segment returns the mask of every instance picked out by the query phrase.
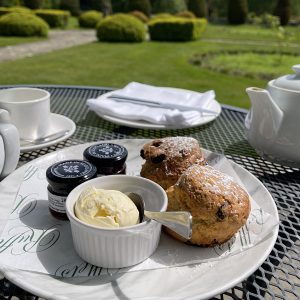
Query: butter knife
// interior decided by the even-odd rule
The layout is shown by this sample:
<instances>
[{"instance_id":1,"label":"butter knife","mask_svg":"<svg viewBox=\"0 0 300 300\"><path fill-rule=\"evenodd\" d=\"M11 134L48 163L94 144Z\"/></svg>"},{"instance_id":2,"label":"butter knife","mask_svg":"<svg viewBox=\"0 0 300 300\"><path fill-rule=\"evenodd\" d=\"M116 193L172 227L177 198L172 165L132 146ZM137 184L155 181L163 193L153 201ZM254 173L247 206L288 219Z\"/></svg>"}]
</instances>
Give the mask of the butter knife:
<instances>
[{"instance_id":1,"label":"butter knife","mask_svg":"<svg viewBox=\"0 0 300 300\"><path fill-rule=\"evenodd\" d=\"M218 112L212 110L200 107L193 107L172 103L166 103L139 98L133 97L129 97L116 94L112 94L107 97L107 98L115 100L119 102L124 102L143 105L160 108L177 109L183 111L198 111L198 112L207 114L216 115L217 113Z\"/></svg>"},{"instance_id":2,"label":"butter knife","mask_svg":"<svg viewBox=\"0 0 300 300\"><path fill-rule=\"evenodd\" d=\"M43 137L35 139L24 139L20 138L21 146L30 145L36 145L45 143L50 142L57 139L61 138L67 135L70 131L71 130L63 130Z\"/></svg>"}]
</instances>

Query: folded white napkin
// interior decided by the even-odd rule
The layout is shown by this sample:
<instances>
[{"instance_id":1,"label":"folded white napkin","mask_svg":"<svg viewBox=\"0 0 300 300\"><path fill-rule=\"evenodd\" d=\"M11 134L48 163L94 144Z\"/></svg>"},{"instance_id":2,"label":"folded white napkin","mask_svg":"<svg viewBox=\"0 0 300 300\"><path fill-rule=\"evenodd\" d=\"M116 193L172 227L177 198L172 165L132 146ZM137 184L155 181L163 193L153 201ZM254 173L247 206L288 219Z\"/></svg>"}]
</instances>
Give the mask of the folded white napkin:
<instances>
[{"instance_id":1,"label":"folded white napkin","mask_svg":"<svg viewBox=\"0 0 300 300\"><path fill-rule=\"evenodd\" d=\"M203 93L199 93L191 91L161 87L156 87L135 82L130 82L125 88L113 92L112 95L116 95L124 97L131 97L151 101L158 101L158 102L170 105L171 103L182 105L191 109L182 111L178 109L163 108L147 106L147 105L120 101L113 99L100 97L96 99L88 99L87 102L88 108L101 116L106 115L116 117L127 120L144 120L154 124L185 126L191 125L201 117L202 113L195 110L195 107L208 108L214 98L215 100L215 94L213 90Z\"/></svg>"}]
</instances>

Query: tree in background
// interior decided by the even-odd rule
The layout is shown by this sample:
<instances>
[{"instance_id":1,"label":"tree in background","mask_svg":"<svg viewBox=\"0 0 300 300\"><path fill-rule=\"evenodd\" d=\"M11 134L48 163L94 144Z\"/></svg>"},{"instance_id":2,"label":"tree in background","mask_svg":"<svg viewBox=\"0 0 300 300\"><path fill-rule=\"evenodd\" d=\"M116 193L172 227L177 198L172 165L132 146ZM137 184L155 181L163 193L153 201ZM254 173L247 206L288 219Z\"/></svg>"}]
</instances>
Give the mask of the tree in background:
<instances>
[{"instance_id":1,"label":"tree in background","mask_svg":"<svg viewBox=\"0 0 300 300\"><path fill-rule=\"evenodd\" d=\"M175 14L181 11L183 11L187 10L185 0L155 0L153 7L153 13L168 13Z\"/></svg>"},{"instance_id":2,"label":"tree in background","mask_svg":"<svg viewBox=\"0 0 300 300\"><path fill-rule=\"evenodd\" d=\"M111 0L100 0L100 9L103 14L104 17L108 15L112 14L112 7Z\"/></svg>"},{"instance_id":3,"label":"tree in background","mask_svg":"<svg viewBox=\"0 0 300 300\"><path fill-rule=\"evenodd\" d=\"M23 0L23 2L24 6L25 6L31 9L37 9L41 8L42 4L43 1L41 0Z\"/></svg>"},{"instance_id":4,"label":"tree in background","mask_svg":"<svg viewBox=\"0 0 300 300\"><path fill-rule=\"evenodd\" d=\"M228 22L231 24L241 24L245 23L247 19L248 9L248 4L247 0L229 0L228 5Z\"/></svg>"},{"instance_id":5,"label":"tree in background","mask_svg":"<svg viewBox=\"0 0 300 300\"><path fill-rule=\"evenodd\" d=\"M72 15L77 16L80 14L80 7L79 0L61 0L60 8L64 10L66 10L70 11Z\"/></svg>"},{"instance_id":6,"label":"tree in background","mask_svg":"<svg viewBox=\"0 0 300 300\"><path fill-rule=\"evenodd\" d=\"M258 16L261 15L265 13L272 13L274 10L277 0L270 0L266 1L258 0L251 0L249 1L248 2L248 6L249 12L256 12L254 13Z\"/></svg>"},{"instance_id":7,"label":"tree in background","mask_svg":"<svg viewBox=\"0 0 300 300\"><path fill-rule=\"evenodd\" d=\"M113 13L124 12L125 12L126 0L111 0L112 9Z\"/></svg>"},{"instance_id":8,"label":"tree in background","mask_svg":"<svg viewBox=\"0 0 300 300\"><path fill-rule=\"evenodd\" d=\"M202 18L206 18L208 13L207 11L207 7L206 0L189 0L188 3L188 10L192 12L196 15L196 17Z\"/></svg>"},{"instance_id":9,"label":"tree in background","mask_svg":"<svg viewBox=\"0 0 300 300\"><path fill-rule=\"evenodd\" d=\"M146 16L150 16L151 12L151 4L149 0L127 0L126 7L126 9L128 12L133 11L139 11L143 12Z\"/></svg>"},{"instance_id":10,"label":"tree in background","mask_svg":"<svg viewBox=\"0 0 300 300\"><path fill-rule=\"evenodd\" d=\"M286 26L288 23L290 19L291 12L290 1L288 0L278 0L277 4L275 8L274 14L279 17L281 26Z\"/></svg>"}]
</instances>

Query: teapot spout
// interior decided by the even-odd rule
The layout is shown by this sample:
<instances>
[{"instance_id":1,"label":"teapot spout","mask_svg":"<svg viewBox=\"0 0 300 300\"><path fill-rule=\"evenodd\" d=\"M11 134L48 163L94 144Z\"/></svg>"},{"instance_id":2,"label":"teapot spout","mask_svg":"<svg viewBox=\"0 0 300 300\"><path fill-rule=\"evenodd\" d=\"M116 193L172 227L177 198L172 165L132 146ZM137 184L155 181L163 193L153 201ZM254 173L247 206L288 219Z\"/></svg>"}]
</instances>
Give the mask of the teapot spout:
<instances>
[{"instance_id":1,"label":"teapot spout","mask_svg":"<svg viewBox=\"0 0 300 300\"><path fill-rule=\"evenodd\" d=\"M246 91L250 99L252 106L250 111L246 118L245 123L246 129L250 131L256 131L256 134L260 134L263 138L264 137L270 141L276 139L278 132L281 127L283 119L284 113L274 100L268 91L264 89L253 87L248 87Z\"/></svg>"}]
</instances>

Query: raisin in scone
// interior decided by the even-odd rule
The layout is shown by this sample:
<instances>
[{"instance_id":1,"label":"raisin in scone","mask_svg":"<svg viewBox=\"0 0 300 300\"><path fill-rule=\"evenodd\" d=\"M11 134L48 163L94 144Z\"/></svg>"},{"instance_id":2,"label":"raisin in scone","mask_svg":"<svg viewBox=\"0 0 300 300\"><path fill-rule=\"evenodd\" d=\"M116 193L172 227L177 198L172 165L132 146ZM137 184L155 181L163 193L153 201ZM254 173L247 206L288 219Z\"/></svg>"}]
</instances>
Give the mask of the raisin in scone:
<instances>
[{"instance_id":1,"label":"raisin in scone","mask_svg":"<svg viewBox=\"0 0 300 300\"><path fill-rule=\"evenodd\" d=\"M168 200L168 211L178 211L182 210L191 212L193 218L192 231L192 239L188 242L201 246L212 246L221 244L227 241L245 224L250 212L250 201L249 196L246 191L229 176L224 174L210 166L193 165L185 171L179 179L178 182L167 190ZM168 230L167 231L177 238L179 237Z\"/></svg>"},{"instance_id":2,"label":"raisin in scone","mask_svg":"<svg viewBox=\"0 0 300 300\"><path fill-rule=\"evenodd\" d=\"M189 137L169 137L152 140L153 141L144 145L141 151L141 157L146 160L141 169L141 176L149 179L157 183L166 189L176 183L182 173L189 167L194 164L205 164L205 160L198 142L196 139Z\"/></svg>"}]
</instances>

